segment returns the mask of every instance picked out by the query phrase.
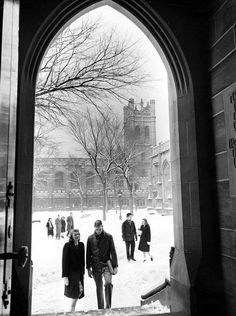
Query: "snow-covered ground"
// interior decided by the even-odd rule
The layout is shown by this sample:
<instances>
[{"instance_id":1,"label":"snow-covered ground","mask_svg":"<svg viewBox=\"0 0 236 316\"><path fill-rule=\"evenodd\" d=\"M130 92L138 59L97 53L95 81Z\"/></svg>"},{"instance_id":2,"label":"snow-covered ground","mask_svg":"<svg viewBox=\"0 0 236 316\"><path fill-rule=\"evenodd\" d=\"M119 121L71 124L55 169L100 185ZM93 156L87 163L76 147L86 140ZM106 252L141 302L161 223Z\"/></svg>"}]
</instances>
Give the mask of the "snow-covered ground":
<instances>
[{"instance_id":1,"label":"snow-covered ground","mask_svg":"<svg viewBox=\"0 0 236 316\"><path fill-rule=\"evenodd\" d=\"M137 249L139 240L136 244L135 256L136 262L127 262L125 253L125 245L121 237L121 225L128 210L122 210L123 214L122 222L119 219L119 215L113 211L109 211L107 215L107 219L104 223L104 230L112 234L114 239L118 257L119 266L117 275L113 277L113 298L112 307L119 307L136 306L140 305L140 295L163 282L165 278L169 278L169 251L171 246L173 246L173 216L163 216L156 214L149 215L147 211L144 209L136 211L133 218L137 228L140 227L142 218L147 218L150 225L152 234L151 251L155 261L149 261L143 262L142 253ZM40 220L40 223L33 223L32 238L33 281L32 314L36 314L50 312L63 312L68 310L69 304L69 299L63 296L64 288L63 281L61 277L61 266L62 248L67 238L58 240L52 239L48 239L45 226L49 216L54 221L58 214L68 216L68 212L35 212L33 215L33 220ZM76 228L79 228L81 235L81 240L86 246L87 237L93 233L93 224L96 219L102 219L102 211L86 211L83 213L74 210L73 215ZM95 285L93 279L88 278L87 273L85 276L85 297L77 302L77 310L89 310L97 308ZM164 307L162 311L167 311Z\"/></svg>"}]
</instances>

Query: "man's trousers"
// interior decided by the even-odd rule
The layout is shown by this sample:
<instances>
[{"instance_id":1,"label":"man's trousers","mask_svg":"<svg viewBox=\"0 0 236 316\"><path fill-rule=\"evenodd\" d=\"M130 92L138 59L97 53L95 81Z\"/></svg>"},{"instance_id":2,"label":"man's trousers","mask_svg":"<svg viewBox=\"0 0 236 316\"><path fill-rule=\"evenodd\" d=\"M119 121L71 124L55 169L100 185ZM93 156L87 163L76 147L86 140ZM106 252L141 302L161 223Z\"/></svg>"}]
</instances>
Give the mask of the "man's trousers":
<instances>
[{"instance_id":1,"label":"man's trousers","mask_svg":"<svg viewBox=\"0 0 236 316\"><path fill-rule=\"evenodd\" d=\"M112 288L113 288L112 281L112 275L109 270L108 267L104 267L102 270L102 272L94 271L93 272L93 277L96 285L97 301L98 305L98 309L104 309L104 303L103 284L103 277L104 279L105 285L104 283L105 291L105 296L106 304L106 308L111 308Z\"/></svg>"}]
</instances>

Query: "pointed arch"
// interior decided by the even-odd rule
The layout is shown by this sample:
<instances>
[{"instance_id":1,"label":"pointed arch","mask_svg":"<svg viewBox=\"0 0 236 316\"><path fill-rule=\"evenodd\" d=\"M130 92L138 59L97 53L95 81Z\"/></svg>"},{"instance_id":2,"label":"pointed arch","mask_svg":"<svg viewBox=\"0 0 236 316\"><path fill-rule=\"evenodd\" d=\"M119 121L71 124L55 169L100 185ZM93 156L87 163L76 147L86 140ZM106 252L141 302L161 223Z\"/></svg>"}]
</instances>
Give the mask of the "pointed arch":
<instances>
[{"instance_id":1,"label":"pointed arch","mask_svg":"<svg viewBox=\"0 0 236 316\"><path fill-rule=\"evenodd\" d=\"M15 236L19 237L14 239L16 251L23 243L31 247L31 234L30 227L25 236L21 235L22 229L22 219L24 219L24 226L31 227L32 216L30 199L25 199L25 195L30 195L32 191L33 157L34 104L37 75L42 59L54 37L75 19L93 9L106 4L118 10L139 26L141 30L145 33L156 48L162 58L168 74L170 93L169 97L170 103L171 149L172 155L170 164L175 166L173 177L175 185L173 195L174 210L174 231L176 248L171 271L171 295L179 300L173 300L173 310L180 307L187 312L192 308L190 300L185 300L185 297L189 297L194 285L201 257L201 227L185 227L186 223L191 223L189 217L191 204L190 197L185 192L194 182L194 205L195 219L200 219L198 172L198 165L196 143L194 94L191 74L182 49L166 22L161 17L148 1L140 0L105 0L101 1L87 0L63 0L51 2L47 17L38 16L36 29L31 32L25 29L20 28L20 33L23 38L22 48L20 52L17 129L16 174L16 211L14 215L15 221ZM18 299L25 303L22 314L27 315L27 303L30 296L30 267L28 264L23 273L14 269L15 280L23 287ZM193 234L194 240L198 240L197 247L193 248L189 236ZM187 123L191 125L191 129L186 128ZM188 250L187 259L185 253L186 248ZM182 301L179 290L183 293ZM192 167L186 169L187 164ZM186 147L192 150L187 152ZM182 207L183 199L185 207ZM24 194L21 193L24 187Z\"/></svg>"}]
</instances>

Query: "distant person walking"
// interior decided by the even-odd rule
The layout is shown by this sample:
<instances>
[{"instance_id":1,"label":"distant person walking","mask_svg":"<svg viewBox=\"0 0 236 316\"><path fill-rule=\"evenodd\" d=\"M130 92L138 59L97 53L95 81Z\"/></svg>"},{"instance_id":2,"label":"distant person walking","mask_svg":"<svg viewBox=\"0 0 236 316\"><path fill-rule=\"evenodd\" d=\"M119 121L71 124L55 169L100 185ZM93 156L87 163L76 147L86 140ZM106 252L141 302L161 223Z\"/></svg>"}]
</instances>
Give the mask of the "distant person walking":
<instances>
[{"instance_id":1,"label":"distant person walking","mask_svg":"<svg viewBox=\"0 0 236 316\"><path fill-rule=\"evenodd\" d=\"M85 261L85 255L84 244L80 240L80 233L78 229L73 229L70 234L69 242L65 243L63 250L62 259L62 276L64 279L64 286L65 284L64 295L71 299L70 313L75 311L76 304L78 300L84 297L84 283Z\"/></svg>"},{"instance_id":2,"label":"distant person walking","mask_svg":"<svg viewBox=\"0 0 236 316\"><path fill-rule=\"evenodd\" d=\"M74 221L72 212L70 212L70 214L67 218L67 236L69 236L70 232L74 227Z\"/></svg>"},{"instance_id":3,"label":"distant person walking","mask_svg":"<svg viewBox=\"0 0 236 316\"><path fill-rule=\"evenodd\" d=\"M97 220L94 225L94 233L88 237L87 243L86 260L86 269L87 267L89 277L94 278L96 286L98 309L104 309L103 279L104 277L105 285L105 292L106 308L111 308L112 294L113 287L112 282L112 275L116 275L118 265L117 256L113 239L112 235L109 234L104 231L102 221Z\"/></svg>"},{"instance_id":4,"label":"distant person walking","mask_svg":"<svg viewBox=\"0 0 236 316\"><path fill-rule=\"evenodd\" d=\"M61 219L59 214L55 221L56 231L56 239L60 239L61 235Z\"/></svg>"},{"instance_id":5,"label":"distant person walking","mask_svg":"<svg viewBox=\"0 0 236 316\"><path fill-rule=\"evenodd\" d=\"M66 224L65 218L63 215L61 218L61 237L64 238L65 238Z\"/></svg>"},{"instance_id":6,"label":"distant person walking","mask_svg":"<svg viewBox=\"0 0 236 316\"><path fill-rule=\"evenodd\" d=\"M132 213L127 213L127 219L123 222L122 227L122 238L126 245L126 251L127 259L130 263L130 260L136 261L135 257L134 259L135 243L135 239L137 242L137 234L135 224L132 220Z\"/></svg>"},{"instance_id":7,"label":"distant person walking","mask_svg":"<svg viewBox=\"0 0 236 316\"><path fill-rule=\"evenodd\" d=\"M143 262L147 261L146 260L146 254L147 252L150 258L152 262L153 261L153 257L150 253L150 252L151 232L150 227L146 219L142 219L142 224L139 230L141 235L139 244L138 249L143 252L144 259Z\"/></svg>"},{"instance_id":8,"label":"distant person walking","mask_svg":"<svg viewBox=\"0 0 236 316\"><path fill-rule=\"evenodd\" d=\"M47 234L48 238L50 235L53 239L54 233L54 227L52 223L52 219L50 218L49 218L46 225L47 229Z\"/></svg>"}]
</instances>

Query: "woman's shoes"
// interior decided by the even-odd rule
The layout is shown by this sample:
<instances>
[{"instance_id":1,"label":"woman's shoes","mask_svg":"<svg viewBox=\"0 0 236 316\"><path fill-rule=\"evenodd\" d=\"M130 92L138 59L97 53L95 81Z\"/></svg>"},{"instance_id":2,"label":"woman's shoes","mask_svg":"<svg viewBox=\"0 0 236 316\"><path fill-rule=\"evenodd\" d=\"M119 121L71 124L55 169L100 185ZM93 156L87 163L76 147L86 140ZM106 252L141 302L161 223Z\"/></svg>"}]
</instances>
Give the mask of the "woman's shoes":
<instances>
[{"instance_id":1,"label":"woman's shoes","mask_svg":"<svg viewBox=\"0 0 236 316\"><path fill-rule=\"evenodd\" d=\"M146 262L146 259L144 259L143 262Z\"/></svg>"}]
</instances>

